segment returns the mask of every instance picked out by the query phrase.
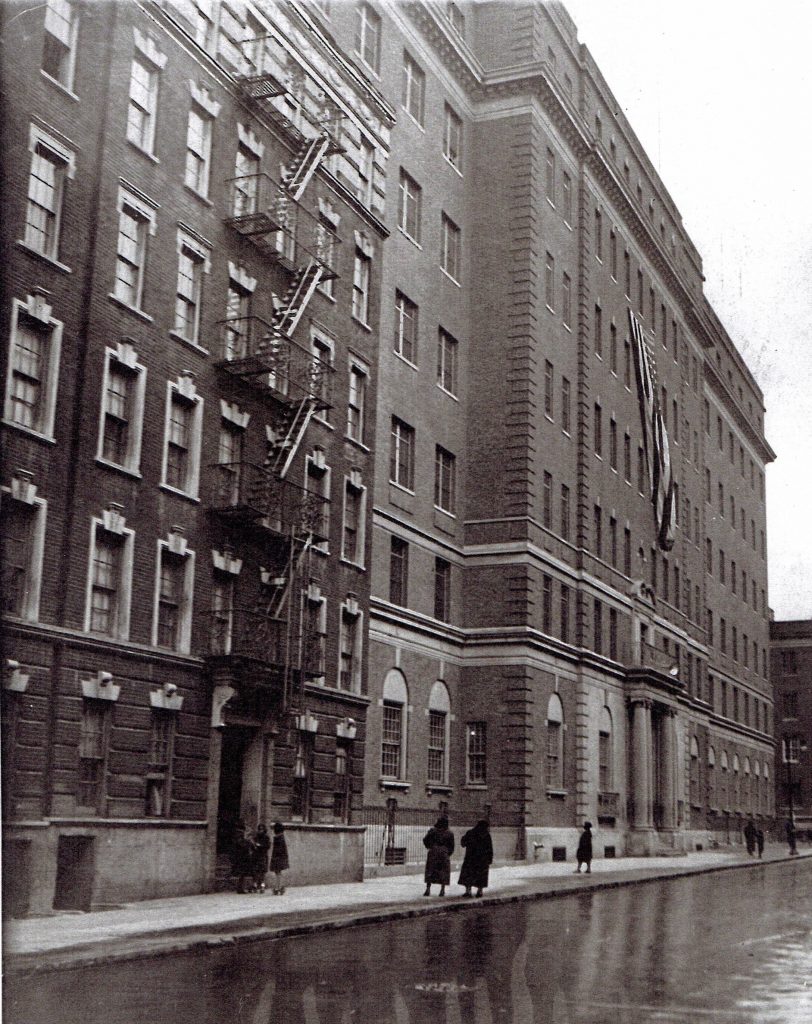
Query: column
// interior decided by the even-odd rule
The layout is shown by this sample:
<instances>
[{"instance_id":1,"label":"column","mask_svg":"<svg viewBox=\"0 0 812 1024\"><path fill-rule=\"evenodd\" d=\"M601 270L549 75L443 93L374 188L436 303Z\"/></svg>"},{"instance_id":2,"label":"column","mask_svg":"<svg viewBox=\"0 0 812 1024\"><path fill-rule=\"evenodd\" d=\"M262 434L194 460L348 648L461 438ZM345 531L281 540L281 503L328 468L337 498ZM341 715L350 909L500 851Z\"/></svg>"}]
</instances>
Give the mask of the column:
<instances>
[{"instance_id":1,"label":"column","mask_svg":"<svg viewBox=\"0 0 812 1024\"><path fill-rule=\"evenodd\" d=\"M638 829L650 828L652 823L650 772L651 742L651 701L642 698L632 700L633 713L632 734L632 780L633 816L632 827Z\"/></svg>"},{"instance_id":2,"label":"column","mask_svg":"<svg viewBox=\"0 0 812 1024\"><path fill-rule=\"evenodd\" d=\"M662 824L664 829L674 830L677 824L676 807L676 719L674 710L670 708L664 708L661 717L662 777L662 791L660 795L663 808Z\"/></svg>"}]
</instances>

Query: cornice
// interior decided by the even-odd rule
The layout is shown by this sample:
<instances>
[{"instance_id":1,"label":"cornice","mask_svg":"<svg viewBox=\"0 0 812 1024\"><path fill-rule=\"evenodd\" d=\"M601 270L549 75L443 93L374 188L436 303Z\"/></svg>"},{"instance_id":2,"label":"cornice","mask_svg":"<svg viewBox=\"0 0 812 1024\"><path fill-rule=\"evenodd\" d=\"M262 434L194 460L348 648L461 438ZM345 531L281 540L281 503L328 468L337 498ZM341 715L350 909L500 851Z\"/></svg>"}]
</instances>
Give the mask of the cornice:
<instances>
[{"instance_id":1,"label":"cornice","mask_svg":"<svg viewBox=\"0 0 812 1024\"><path fill-rule=\"evenodd\" d=\"M712 360L705 360L705 378L716 395L721 398L722 403L737 426L760 455L765 464L775 461L776 454L764 437L757 430L739 407Z\"/></svg>"},{"instance_id":2,"label":"cornice","mask_svg":"<svg viewBox=\"0 0 812 1024\"><path fill-rule=\"evenodd\" d=\"M470 92L474 92L484 76L484 68L469 47L437 14L434 6L423 0L415 0L404 4L402 8L415 25L432 44L445 64L457 78L462 87Z\"/></svg>"}]
</instances>

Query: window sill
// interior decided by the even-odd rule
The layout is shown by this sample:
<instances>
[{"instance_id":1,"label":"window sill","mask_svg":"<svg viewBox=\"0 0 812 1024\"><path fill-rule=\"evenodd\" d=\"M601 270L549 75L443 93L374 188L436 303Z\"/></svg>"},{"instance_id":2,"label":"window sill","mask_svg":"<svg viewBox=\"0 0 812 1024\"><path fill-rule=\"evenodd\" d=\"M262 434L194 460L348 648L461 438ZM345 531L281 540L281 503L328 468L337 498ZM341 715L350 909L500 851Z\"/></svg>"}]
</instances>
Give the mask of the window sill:
<instances>
[{"instance_id":1,"label":"window sill","mask_svg":"<svg viewBox=\"0 0 812 1024\"><path fill-rule=\"evenodd\" d=\"M407 107L401 104L401 109L406 113L408 117L413 123L425 136L426 130L424 126L412 113Z\"/></svg>"},{"instance_id":2,"label":"window sill","mask_svg":"<svg viewBox=\"0 0 812 1024\"><path fill-rule=\"evenodd\" d=\"M335 430L335 426L326 419L314 413L313 417L313 421L328 429L332 431Z\"/></svg>"},{"instance_id":3,"label":"window sill","mask_svg":"<svg viewBox=\"0 0 812 1024\"><path fill-rule=\"evenodd\" d=\"M414 493L389 480L389 503L409 513L413 513L416 498Z\"/></svg>"},{"instance_id":4,"label":"window sill","mask_svg":"<svg viewBox=\"0 0 812 1024\"><path fill-rule=\"evenodd\" d=\"M200 499L196 496L167 484L162 482L158 485L160 489L168 493L175 495L195 504L200 504Z\"/></svg>"},{"instance_id":5,"label":"window sill","mask_svg":"<svg viewBox=\"0 0 812 1024\"><path fill-rule=\"evenodd\" d=\"M451 795L454 789L449 785L441 783L426 783L426 793L428 797L434 794L438 794Z\"/></svg>"},{"instance_id":6,"label":"window sill","mask_svg":"<svg viewBox=\"0 0 812 1024\"><path fill-rule=\"evenodd\" d=\"M49 444L56 444L56 438L35 429L14 422L4 418L2 422L5 426Z\"/></svg>"},{"instance_id":7,"label":"window sill","mask_svg":"<svg viewBox=\"0 0 812 1024\"><path fill-rule=\"evenodd\" d=\"M457 529L457 520L454 515L434 505L433 514L433 522L436 528L445 533L451 536L455 536Z\"/></svg>"},{"instance_id":8,"label":"window sill","mask_svg":"<svg viewBox=\"0 0 812 1024\"><path fill-rule=\"evenodd\" d=\"M325 547L315 546L311 547L313 552L324 557L330 556L329 548Z\"/></svg>"},{"instance_id":9,"label":"window sill","mask_svg":"<svg viewBox=\"0 0 812 1024\"><path fill-rule=\"evenodd\" d=\"M456 402L459 402L459 398L452 392L445 388L442 384L438 383L437 385L438 389L450 398Z\"/></svg>"},{"instance_id":10,"label":"window sill","mask_svg":"<svg viewBox=\"0 0 812 1024\"><path fill-rule=\"evenodd\" d=\"M152 152L145 149L133 140L127 137L127 142L130 147L138 153L157 165L161 163L160 159Z\"/></svg>"},{"instance_id":11,"label":"window sill","mask_svg":"<svg viewBox=\"0 0 812 1024\"><path fill-rule=\"evenodd\" d=\"M398 232L420 251L424 250L423 249L422 245L406 231L402 226L398 226Z\"/></svg>"},{"instance_id":12,"label":"window sill","mask_svg":"<svg viewBox=\"0 0 812 1024\"><path fill-rule=\"evenodd\" d=\"M142 475L139 470L130 468L110 461L101 456L97 456L95 460L97 464L107 469L113 470L134 478L142 479Z\"/></svg>"},{"instance_id":13,"label":"window sill","mask_svg":"<svg viewBox=\"0 0 812 1024\"><path fill-rule=\"evenodd\" d=\"M487 783L467 783L461 787L465 791L477 791L475 792L487 791L489 787Z\"/></svg>"},{"instance_id":14,"label":"window sill","mask_svg":"<svg viewBox=\"0 0 812 1024\"><path fill-rule=\"evenodd\" d=\"M451 159L448 155L444 153L443 156L445 161L456 174L461 178L464 178L463 173Z\"/></svg>"},{"instance_id":15,"label":"window sill","mask_svg":"<svg viewBox=\"0 0 812 1024\"><path fill-rule=\"evenodd\" d=\"M344 438L346 442L363 452L368 454L372 451L368 446L361 441L347 434L345 434Z\"/></svg>"},{"instance_id":16,"label":"window sill","mask_svg":"<svg viewBox=\"0 0 812 1024\"><path fill-rule=\"evenodd\" d=\"M200 202L213 209L214 203L206 196L184 182L184 189L193 196Z\"/></svg>"},{"instance_id":17,"label":"window sill","mask_svg":"<svg viewBox=\"0 0 812 1024\"><path fill-rule=\"evenodd\" d=\"M565 799L567 796L567 791L562 789L554 789L548 788L546 791L547 799Z\"/></svg>"},{"instance_id":18,"label":"window sill","mask_svg":"<svg viewBox=\"0 0 812 1024\"><path fill-rule=\"evenodd\" d=\"M412 369L417 371L419 369L417 364L408 359L400 353L393 349L393 354L402 362Z\"/></svg>"},{"instance_id":19,"label":"window sill","mask_svg":"<svg viewBox=\"0 0 812 1024\"><path fill-rule=\"evenodd\" d=\"M206 356L210 356L210 351L198 344L198 343L187 338L172 328L169 332L170 337L202 355Z\"/></svg>"},{"instance_id":20,"label":"window sill","mask_svg":"<svg viewBox=\"0 0 812 1024\"><path fill-rule=\"evenodd\" d=\"M113 293L109 293L108 298L117 305L123 309L135 315L144 321L149 323L153 323L154 319L139 308L131 305L118 297Z\"/></svg>"},{"instance_id":21,"label":"window sill","mask_svg":"<svg viewBox=\"0 0 812 1024\"><path fill-rule=\"evenodd\" d=\"M367 323L359 319L354 315L351 316L352 320L360 327L367 332L372 333L372 327Z\"/></svg>"},{"instance_id":22,"label":"window sill","mask_svg":"<svg viewBox=\"0 0 812 1024\"><path fill-rule=\"evenodd\" d=\"M355 562L343 556L340 558L340 562L344 565L351 567L361 572L366 572L366 568L364 564Z\"/></svg>"},{"instance_id":23,"label":"window sill","mask_svg":"<svg viewBox=\"0 0 812 1024\"><path fill-rule=\"evenodd\" d=\"M449 273L444 267L440 266L440 270L443 275L457 288L461 288L460 282Z\"/></svg>"},{"instance_id":24,"label":"window sill","mask_svg":"<svg viewBox=\"0 0 812 1024\"><path fill-rule=\"evenodd\" d=\"M389 789L398 790L406 792L411 788L411 783L393 779L379 778L379 786L381 790L385 790Z\"/></svg>"},{"instance_id":25,"label":"window sill","mask_svg":"<svg viewBox=\"0 0 812 1024\"><path fill-rule=\"evenodd\" d=\"M55 87L67 97L76 102L80 102L80 97L62 83L60 82L43 69L40 69L41 74L44 79Z\"/></svg>"},{"instance_id":26,"label":"window sill","mask_svg":"<svg viewBox=\"0 0 812 1024\"><path fill-rule=\"evenodd\" d=\"M31 256L45 263L51 267L65 274L71 274L72 270L67 266L54 258L35 249L23 240L17 240L16 245Z\"/></svg>"}]
</instances>

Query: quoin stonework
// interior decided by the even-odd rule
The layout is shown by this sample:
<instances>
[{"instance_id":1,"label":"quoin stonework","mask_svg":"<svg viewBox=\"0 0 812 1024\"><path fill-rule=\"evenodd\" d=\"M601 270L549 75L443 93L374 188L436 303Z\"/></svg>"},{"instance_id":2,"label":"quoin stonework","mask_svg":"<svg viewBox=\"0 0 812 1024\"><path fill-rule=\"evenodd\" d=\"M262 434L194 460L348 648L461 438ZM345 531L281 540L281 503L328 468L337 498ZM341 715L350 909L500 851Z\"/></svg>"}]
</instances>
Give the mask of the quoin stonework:
<instances>
[{"instance_id":1,"label":"quoin stonework","mask_svg":"<svg viewBox=\"0 0 812 1024\"><path fill-rule=\"evenodd\" d=\"M677 210L562 5L534 3L142 2L46 2L3 5L6 88L3 323L8 337L3 420L3 723L5 850L16 866L10 898L20 913L211 889L222 882L235 822L286 821L295 880L333 880L420 858L419 836L441 809L457 828L488 816L499 858L572 858L582 821L594 822L598 856L678 850L737 840L744 820L772 818L774 775L766 581L763 395L703 293L702 263Z\"/></svg>"}]
</instances>

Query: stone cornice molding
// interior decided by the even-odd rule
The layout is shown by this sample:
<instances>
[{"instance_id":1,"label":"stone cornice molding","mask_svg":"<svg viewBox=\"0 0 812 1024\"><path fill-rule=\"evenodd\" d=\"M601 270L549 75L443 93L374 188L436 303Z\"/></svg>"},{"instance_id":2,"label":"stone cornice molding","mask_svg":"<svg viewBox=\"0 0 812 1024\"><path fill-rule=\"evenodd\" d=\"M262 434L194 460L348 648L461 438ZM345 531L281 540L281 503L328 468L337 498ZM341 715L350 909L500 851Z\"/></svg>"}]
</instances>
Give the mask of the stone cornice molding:
<instances>
[{"instance_id":1,"label":"stone cornice molding","mask_svg":"<svg viewBox=\"0 0 812 1024\"><path fill-rule=\"evenodd\" d=\"M721 400L726 410L738 427L761 457L764 463L774 462L776 454L764 437L759 433L741 409L711 360L705 360L705 379L713 391Z\"/></svg>"},{"instance_id":2,"label":"stone cornice molding","mask_svg":"<svg viewBox=\"0 0 812 1024\"><path fill-rule=\"evenodd\" d=\"M468 46L437 13L436 5L429 4L424 0L415 0L404 5L403 9L426 38L435 48L442 61L457 78L461 85L470 92L474 92L484 77L484 68Z\"/></svg>"}]
</instances>

